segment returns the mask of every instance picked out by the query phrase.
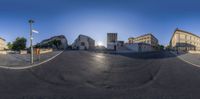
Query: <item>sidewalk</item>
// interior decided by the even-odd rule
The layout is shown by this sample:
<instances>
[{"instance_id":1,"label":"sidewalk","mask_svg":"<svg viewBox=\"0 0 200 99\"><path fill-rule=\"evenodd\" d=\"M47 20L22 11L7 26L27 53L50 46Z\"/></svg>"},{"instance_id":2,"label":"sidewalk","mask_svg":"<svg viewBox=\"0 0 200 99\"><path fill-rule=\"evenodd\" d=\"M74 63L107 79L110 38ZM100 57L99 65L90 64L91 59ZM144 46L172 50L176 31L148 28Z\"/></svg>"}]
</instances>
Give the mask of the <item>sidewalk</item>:
<instances>
[{"instance_id":1,"label":"sidewalk","mask_svg":"<svg viewBox=\"0 0 200 99\"><path fill-rule=\"evenodd\" d=\"M200 67L200 54L184 53L180 53L178 54L176 53L171 51L171 53L172 53L178 57L182 60L190 64Z\"/></svg>"},{"instance_id":2,"label":"sidewalk","mask_svg":"<svg viewBox=\"0 0 200 99\"><path fill-rule=\"evenodd\" d=\"M0 66L4 66L13 67L23 66L30 65L30 54L20 55L22 54L5 54L7 55L0 54ZM39 56L35 55L34 56L34 64L36 64L46 60L56 55L62 51L55 51L53 52L42 54L40 56L40 62L39 60Z\"/></svg>"}]
</instances>

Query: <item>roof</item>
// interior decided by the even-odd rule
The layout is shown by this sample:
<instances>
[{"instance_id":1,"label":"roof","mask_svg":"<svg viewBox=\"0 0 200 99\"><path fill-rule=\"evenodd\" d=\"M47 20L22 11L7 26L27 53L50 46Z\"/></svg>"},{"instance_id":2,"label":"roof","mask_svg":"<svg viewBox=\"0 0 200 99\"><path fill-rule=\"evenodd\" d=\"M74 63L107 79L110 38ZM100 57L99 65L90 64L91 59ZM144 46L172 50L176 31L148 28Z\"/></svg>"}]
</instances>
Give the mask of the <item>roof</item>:
<instances>
[{"instance_id":1,"label":"roof","mask_svg":"<svg viewBox=\"0 0 200 99\"><path fill-rule=\"evenodd\" d=\"M4 42L6 40L0 37L0 40L1 38Z\"/></svg>"},{"instance_id":2,"label":"roof","mask_svg":"<svg viewBox=\"0 0 200 99\"><path fill-rule=\"evenodd\" d=\"M78 37L82 37L80 36L88 38L92 40L95 40L90 37L85 35L80 34Z\"/></svg>"},{"instance_id":3,"label":"roof","mask_svg":"<svg viewBox=\"0 0 200 99\"><path fill-rule=\"evenodd\" d=\"M55 38L65 38L66 39L64 35L60 35L58 36L54 36L48 39L43 40L40 42L45 42L51 40Z\"/></svg>"},{"instance_id":4,"label":"roof","mask_svg":"<svg viewBox=\"0 0 200 99\"><path fill-rule=\"evenodd\" d=\"M149 33L143 35L133 38L135 37L131 37L128 39L132 39L139 38L145 36L151 35L153 37L157 40L158 40L153 34Z\"/></svg>"},{"instance_id":5,"label":"roof","mask_svg":"<svg viewBox=\"0 0 200 99\"><path fill-rule=\"evenodd\" d=\"M199 38L200 38L199 36L190 32L183 30L181 30L177 28L175 31L175 32L178 31L190 34Z\"/></svg>"},{"instance_id":6,"label":"roof","mask_svg":"<svg viewBox=\"0 0 200 99\"><path fill-rule=\"evenodd\" d=\"M116 33L106 33L109 34L118 34Z\"/></svg>"},{"instance_id":7,"label":"roof","mask_svg":"<svg viewBox=\"0 0 200 99\"><path fill-rule=\"evenodd\" d=\"M197 37L200 38L199 36L190 32L183 30L182 30L178 28L176 28L170 40L170 43L175 33L178 31L186 33Z\"/></svg>"}]
</instances>

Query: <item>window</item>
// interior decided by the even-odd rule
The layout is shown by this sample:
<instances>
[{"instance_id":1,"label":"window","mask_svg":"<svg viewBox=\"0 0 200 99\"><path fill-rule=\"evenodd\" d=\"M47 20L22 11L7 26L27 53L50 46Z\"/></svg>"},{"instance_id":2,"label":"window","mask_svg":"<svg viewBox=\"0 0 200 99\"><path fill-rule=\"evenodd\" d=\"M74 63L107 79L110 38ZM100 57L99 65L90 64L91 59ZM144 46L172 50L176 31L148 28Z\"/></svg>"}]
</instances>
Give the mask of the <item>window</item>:
<instances>
[{"instance_id":1,"label":"window","mask_svg":"<svg viewBox=\"0 0 200 99\"><path fill-rule=\"evenodd\" d=\"M85 43L83 42L81 42L81 46L85 46Z\"/></svg>"}]
</instances>

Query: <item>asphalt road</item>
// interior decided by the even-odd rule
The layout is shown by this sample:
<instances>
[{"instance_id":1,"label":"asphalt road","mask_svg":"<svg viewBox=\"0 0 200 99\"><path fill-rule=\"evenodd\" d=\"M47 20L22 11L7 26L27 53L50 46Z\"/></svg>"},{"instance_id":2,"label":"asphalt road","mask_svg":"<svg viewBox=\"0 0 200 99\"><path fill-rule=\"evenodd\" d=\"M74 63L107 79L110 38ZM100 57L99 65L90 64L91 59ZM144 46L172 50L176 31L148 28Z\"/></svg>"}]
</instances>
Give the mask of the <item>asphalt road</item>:
<instances>
[{"instance_id":1,"label":"asphalt road","mask_svg":"<svg viewBox=\"0 0 200 99\"><path fill-rule=\"evenodd\" d=\"M200 68L193 66L182 61L173 55L168 52L160 52L137 54L131 53L133 54L107 54L90 52L80 51L66 51L54 59L48 62L36 67L30 69L20 70L14 70L0 69L0 99L199 99L200 95Z\"/></svg>"}]
</instances>

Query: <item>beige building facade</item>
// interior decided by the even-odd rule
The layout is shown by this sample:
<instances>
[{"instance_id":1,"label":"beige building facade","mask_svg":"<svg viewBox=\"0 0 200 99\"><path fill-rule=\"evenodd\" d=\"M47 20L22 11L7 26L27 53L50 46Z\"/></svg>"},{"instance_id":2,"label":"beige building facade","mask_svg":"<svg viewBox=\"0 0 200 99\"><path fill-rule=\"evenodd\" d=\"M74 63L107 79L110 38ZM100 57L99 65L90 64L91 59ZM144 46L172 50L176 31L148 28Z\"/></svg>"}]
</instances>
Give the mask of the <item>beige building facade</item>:
<instances>
[{"instance_id":1,"label":"beige building facade","mask_svg":"<svg viewBox=\"0 0 200 99\"><path fill-rule=\"evenodd\" d=\"M128 39L129 44L139 43L143 43L150 44L150 45L155 47L158 46L158 39L150 33L149 34L145 34L141 36L137 37L136 38L132 37Z\"/></svg>"},{"instance_id":2,"label":"beige building facade","mask_svg":"<svg viewBox=\"0 0 200 99\"><path fill-rule=\"evenodd\" d=\"M8 47L6 47L6 43L5 39L4 39L0 37L0 51L4 50Z\"/></svg>"},{"instance_id":3,"label":"beige building facade","mask_svg":"<svg viewBox=\"0 0 200 99\"><path fill-rule=\"evenodd\" d=\"M200 51L200 37L190 32L184 31L185 30L176 29L174 32L170 41L170 48L174 50L183 51Z\"/></svg>"}]
</instances>

